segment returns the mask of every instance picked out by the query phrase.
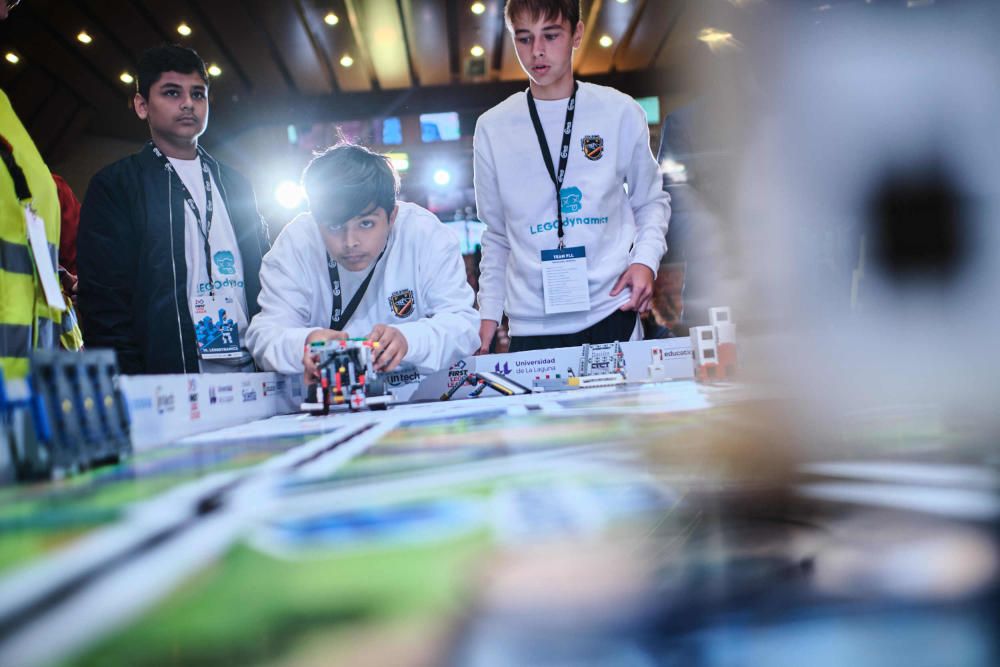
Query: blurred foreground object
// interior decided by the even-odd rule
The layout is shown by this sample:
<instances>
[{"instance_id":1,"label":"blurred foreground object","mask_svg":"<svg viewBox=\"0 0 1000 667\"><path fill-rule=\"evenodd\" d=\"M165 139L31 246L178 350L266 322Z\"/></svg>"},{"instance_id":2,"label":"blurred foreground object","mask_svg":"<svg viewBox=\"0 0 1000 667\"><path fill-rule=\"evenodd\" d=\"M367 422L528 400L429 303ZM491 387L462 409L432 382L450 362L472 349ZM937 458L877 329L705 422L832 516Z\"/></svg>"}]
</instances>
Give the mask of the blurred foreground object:
<instances>
[{"instance_id":1,"label":"blurred foreground object","mask_svg":"<svg viewBox=\"0 0 1000 667\"><path fill-rule=\"evenodd\" d=\"M118 386L117 364L114 352L110 350L75 352L51 350L36 350L31 355L29 380L5 385L0 377L0 427L14 473L20 481L55 478L108 463L115 463L132 453L127 409Z\"/></svg>"},{"instance_id":2,"label":"blurred foreground object","mask_svg":"<svg viewBox=\"0 0 1000 667\"><path fill-rule=\"evenodd\" d=\"M832 439L838 435L837 414L898 404L930 404L952 414L963 413L990 432L997 433L994 403L999 350L988 343L1000 333L1000 311L990 306L1000 285L1000 144L995 122L1000 112L1000 79L993 33L997 25L975 11L925 14L876 11L841 14L841 19L814 30L814 17L777 28L791 37L772 63L775 80L745 161L743 242L751 275L751 308L768 322L773 337L748 355L761 376L785 385L807 408L797 414L812 433L826 421Z\"/></svg>"}]
</instances>

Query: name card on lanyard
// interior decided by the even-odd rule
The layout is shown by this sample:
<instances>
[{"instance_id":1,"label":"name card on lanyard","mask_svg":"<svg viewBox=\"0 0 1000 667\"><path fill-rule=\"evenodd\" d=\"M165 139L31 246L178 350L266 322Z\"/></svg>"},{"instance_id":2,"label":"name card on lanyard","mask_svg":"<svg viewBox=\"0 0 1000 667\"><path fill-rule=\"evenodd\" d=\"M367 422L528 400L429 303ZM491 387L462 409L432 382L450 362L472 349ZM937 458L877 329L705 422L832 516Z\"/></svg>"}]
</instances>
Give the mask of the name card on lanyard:
<instances>
[{"instance_id":1,"label":"name card on lanyard","mask_svg":"<svg viewBox=\"0 0 1000 667\"><path fill-rule=\"evenodd\" d=\"M590 295L587 272L586 251L584 246L541 251L544 304L546 314L555 314L590 310Z\"/></svg>"},{"instance_id":2,"label":"name card on lanyard","mask_svg":"<svg viewBox=\"0 0 1000 667\"><path fill-rule=\"evenodd\" d=\"M559 157L558 172L551 156L532 93L529 88L527 95L529 111L544 162L555 189L558 245L555 249L541 251L543 294L546 315L590 310L590 295L585 246L566 248L564 241L564 229L562 213L561 188L565 178L574 121L578 83L574 81L573 93L568 101Z\"/></svg>"},{"instance_id":3,"label":"name card on lanyard","mask_svg":"<svg viewBox=\"0 0 1000 667\"><path fill-rule=\"evenodd\" d=\"M66 311L66 306L62 293L56 277L57 273L49 253L44 221L38 216L30 206L25 206L24 210L27 234L30 249L48 306L59 311Z\"/></svg>"}]
</instances>

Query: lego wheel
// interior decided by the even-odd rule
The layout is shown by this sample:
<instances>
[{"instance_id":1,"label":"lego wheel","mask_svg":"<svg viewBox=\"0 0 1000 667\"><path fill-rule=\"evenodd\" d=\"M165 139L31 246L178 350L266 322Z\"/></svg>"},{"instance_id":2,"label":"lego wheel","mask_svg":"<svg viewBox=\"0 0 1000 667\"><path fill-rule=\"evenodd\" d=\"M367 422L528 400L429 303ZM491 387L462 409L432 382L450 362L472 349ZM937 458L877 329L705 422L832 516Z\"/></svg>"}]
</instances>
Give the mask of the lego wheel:
<instances>
[{"instance_id":1,"label":"lego wheel","mask_svg":"<svg viewBox=\"0 0 1000 667\"><path fill-rule=\"evenodd\" d=\"M365 392L367 396L383 396L388 392L384 380L380 378L367 380L365 387Z\"/></svg>"},{"instance_id":2,"label":"lego wheel","mask_svg":"<svg viewBox=\"0 0 1000 667\"><path fill-rule=\"evenodd\" d=\"M367 381L366 388L366 395L370 397L379 397L384 396L388 393L384 380L380 378ZM388 402L369 402L368 406L370 410L386 410L388 406Z\"/></svg>"}]
</instances>

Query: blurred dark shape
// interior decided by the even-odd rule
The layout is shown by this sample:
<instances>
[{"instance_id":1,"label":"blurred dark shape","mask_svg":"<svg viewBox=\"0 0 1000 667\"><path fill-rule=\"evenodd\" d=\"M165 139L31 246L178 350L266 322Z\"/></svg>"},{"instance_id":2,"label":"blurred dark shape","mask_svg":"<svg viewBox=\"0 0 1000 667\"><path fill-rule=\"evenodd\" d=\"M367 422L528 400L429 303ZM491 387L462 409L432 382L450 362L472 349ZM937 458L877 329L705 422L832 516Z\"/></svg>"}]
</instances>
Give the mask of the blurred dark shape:
<instances>
[{"instance_id":1,"label":"blurred dark shape","mask_svg":"<svg viewBox=\"0 0 1000 667\"><path fill-rule=\"evenodd\" d=\"M890 172L874 189L870 206L871 221L868 226L872 231L872 268L884 272L885 276L899 284L928 280L947 287L967 263L969 234L966 205L954 179L936 164Z\"/></svg>"}]
</instances>

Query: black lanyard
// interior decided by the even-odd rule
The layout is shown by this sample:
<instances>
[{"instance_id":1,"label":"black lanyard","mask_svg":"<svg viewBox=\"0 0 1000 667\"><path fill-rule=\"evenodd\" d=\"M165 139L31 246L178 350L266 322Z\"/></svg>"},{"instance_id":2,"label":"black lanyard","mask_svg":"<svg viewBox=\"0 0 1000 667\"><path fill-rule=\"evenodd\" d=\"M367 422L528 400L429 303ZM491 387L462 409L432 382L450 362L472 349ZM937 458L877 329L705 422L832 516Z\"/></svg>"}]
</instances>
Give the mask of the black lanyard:
<instances>
[{"instance_id":1,"label":"black lanyard","mask_svg":"<svg viewBox=\"0 0 1000 667\"><path fill-rule=\"evenodd\" d=\"M26 178L22 170L15 160L13 154L13 149L4 138L0 137L0 157L10 173L14 186L16 195L19 201L26 201L32 199L32 194Z\"/></svg>"},{"instance_id":2,"label":"black lanyard","mask_svg":"<svg viewBox=\"0 0 1000 667\"><path fill-rule=\"evenodd\" d=\"M351 318L361 301L367 289L380 260L386 251L384 247L368 274L347 306L345 310L341 311L342 303L342 289L337 265L328 255L328 268L331 286L333 293L333 305L330 324L330 330L342 331L344 326Z\"/></svg>"},{"instance_id":3,"label":"black lanyard","mask_svg":"<svg viewBox=\"0 0 1000 667\"><path fill-rule=\"evenodd\" d=\"M213 218L213 192L209 167L204 150L198 147L198 154L201 158L201 170L206 196L206 213L204 223L194 199L177 173L174 167L154 144L153 151L164 163L168 171L176 177L185 196L185 200L196 219L198 229L203 239L207 274L210 294L214 294L214 283L212 267L212 255L209 237L211 230Z\"/></svg>"},{"instance_id":4,"label":"black lanyard","mask_svg":"<svg viewBox=\"0 0 1000 667\"><path fill-rule=\"evenodd\" d=\"M529 111L544 161L551 179L555 187L558 225L557 229L559 249L564 247L564 235L561 196L561 187L564 181L568 158L575 112L575 102L578 89L578 82L574 81L574 91L568 100L559 160L558 172L556 172L532 93L528 89L527 96Z\"/></svg>"}]
</instances>

